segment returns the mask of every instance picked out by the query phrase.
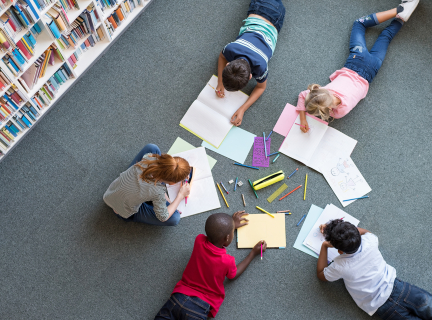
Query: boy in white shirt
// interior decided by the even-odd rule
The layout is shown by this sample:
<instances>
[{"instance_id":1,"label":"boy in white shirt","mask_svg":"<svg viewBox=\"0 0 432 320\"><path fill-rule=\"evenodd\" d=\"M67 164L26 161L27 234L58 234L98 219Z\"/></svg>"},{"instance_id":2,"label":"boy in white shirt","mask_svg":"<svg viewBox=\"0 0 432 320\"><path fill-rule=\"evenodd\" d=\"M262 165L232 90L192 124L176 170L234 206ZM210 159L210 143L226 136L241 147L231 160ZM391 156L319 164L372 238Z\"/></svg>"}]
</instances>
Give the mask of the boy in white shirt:
<instances>
[{"instance_id":1,"label":"boy in white shirt","mask_svg":"<svg viewBox=\"0 0 432 320\"><path fill-rule=\"evenodd\" d=\"M382 318L395 320L404 319L432 319L432 295L426 291L396 278L396 270L385 262L378 248L378 238L367 230L359 228L348 222L336 218L325 225L319 226L326 240L322 245L317 266L317 275L320 280L329 281L343 280L348 291L358 306L370 315L376 314ZM339 254L329 266L327 262L327 249L332 247L338 249Z\"/></svg>"}]
</instances>

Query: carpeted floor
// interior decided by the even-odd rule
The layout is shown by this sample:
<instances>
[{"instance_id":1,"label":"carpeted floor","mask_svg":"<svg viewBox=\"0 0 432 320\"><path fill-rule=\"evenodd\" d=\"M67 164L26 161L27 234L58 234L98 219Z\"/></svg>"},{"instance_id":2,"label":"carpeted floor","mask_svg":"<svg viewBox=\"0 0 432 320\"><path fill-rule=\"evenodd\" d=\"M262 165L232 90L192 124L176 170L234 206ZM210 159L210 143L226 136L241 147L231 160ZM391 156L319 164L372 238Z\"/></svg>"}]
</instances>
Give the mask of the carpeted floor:
<instances>
[{"instance_id":1,"label":"carpeted floor","mask_svg":"<svg viewBox=\"0 0 432 320\"><path fill-rule=\"evenodd\" d=\"M0 319L152 319L168 298L188 261L196 235L204 232L204 223L210 212L183 219L177 227L157 227L123 222L103 203L102 196L108 186L126 167L143 145L153 142L166 152L178 136L197 146L202 142L177 124L213 73L217 73L217 57L224 45L235 39L249 5L248 1L155 0L148 8L108 51L77 83L39 124L0 164L1 205L0 260ZM371 86L367 97L347 116L330 125L359 141L351 156L372 188L371 198L350 204L345 211L361 220L360 225L378 235L382 253L388 263L396 268L399 278L432 291L432 273L429 247L432 223L430 190L432 175L429 162L431 157L432 45L432 3L422 0L417 10L391 44L384 64ZM286 204L294 215L286 217L287 249L267 251L263 261L256 260L236 282L226 282L226 297L218 315L218 319L370 319L368 315L358 308L345 289L343 282L323 283L316 279L316 259L292 248L299 230L296 224L312 205L340 204L322 175L283 155L268 169L257 172L232 166L232 161L209 151L218 161L212 172L216 181L227 181L237 176L243 179L255 179L281 169L287 173L301 167L289 187L302 183L305 172L309 174L307 201L303 201L301 193L293 194ZM363 15L396 7L397 1L312 0L284 1L287 13L274 56L271 61L267 91L245 115L243 128L256 134L271 131L286 102L296 104L298 93L312 83L327 84L329 74L343 66L348 53L348 41L352 22ZM275 188L266 188L258 201L246 184L241 189L252 214L256 205L262 205ZM241 198L230 194L230 209L224 206L219 210L231 214L242 208ZM239 263L250 251L236 249L234 242L227 250ZM368 42L371 46L385 24L367 31ZM273 133L272 150L277 149L284 138ZM270 210L278 209L277 204L266 206ZM246 91L250 93L254 83L250 82Z\"/></svg>"}]
</instances>

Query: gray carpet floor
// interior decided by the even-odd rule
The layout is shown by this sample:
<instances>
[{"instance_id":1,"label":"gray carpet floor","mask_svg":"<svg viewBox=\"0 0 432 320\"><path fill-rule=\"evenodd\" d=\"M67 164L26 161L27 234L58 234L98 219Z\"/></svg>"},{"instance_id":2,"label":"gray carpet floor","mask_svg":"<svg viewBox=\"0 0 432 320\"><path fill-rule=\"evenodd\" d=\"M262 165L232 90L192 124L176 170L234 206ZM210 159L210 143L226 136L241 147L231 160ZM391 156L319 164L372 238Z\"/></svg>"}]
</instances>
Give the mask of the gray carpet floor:
<instances>
[{"instance_id":1,"label":"gray carpet floor","mask_svg":"<svg viewBox=\"0 0 432 320\"><path fill-rule=\"evenodd\" d=\"M156 227L120 221L102 201L104 191L146 143L157 143L165 153L179 135L197 147L202 142L177 124L213 73L217 73L217 57L223 46L235 38L247 11L249 1L155 0L108 51L76 84L22 142L0 164L1 205L0 260L0 319L152 319L167 299L187 264L195 237L204 231L204 224L210 212L183 219L177 227ZM422 0L416 11L391 44L386 59L367 96L350 114L330 125L359 141L351 156L372 188L371 199L356 201L345 210L360 220L360 225L378 235L383 256L389 264L395 267L399 278L432 291L432 271L430 263L431 216L431 119L432 83L431 2ZM227 181L235 177L254 180L277 170L288 172L300 167L290 186L303 183L305 173L309 173L308 198L304 202L300 191L285 202L294 214L286 217L287 248L283 250L267 250L264 261L255 260L237 281L226 283L226 297L218 315L218 319L370 319L368 315L358 308L345 289L343 282L323 283L316 279L316 259L292 248L300 228L295 225L312 205L340 204L322 175L283 155L268 169L257 171L237 168L228 159L209 151L218 161L212 172L216 181ZM268 90L246 114L242 128L256 134L271 131L286 102L296 104L298 93L312 83L327 84L329 74L343 66L348 53L348 41L352 22L363 15L392 8L398 4L396 0L364 1L309 0L285 1L287 14L270 67ZM240 188L246 197L247 210L254 214L256 204L273 211L280 208L277 203L270 205L264 200L276 189L276 185L263 190L258 201L247 184ZM230 207L217 210L231 214L242 208L241 197L229 194ZM250 250L237 249L234 243L226 250L240 262ZM368 30L367 42L371 46L385 25ZM272 152L278 148L284 138L273 133ZM251 81L245 92L250 93L254 85Z\"/></svg>"}]
</instances>

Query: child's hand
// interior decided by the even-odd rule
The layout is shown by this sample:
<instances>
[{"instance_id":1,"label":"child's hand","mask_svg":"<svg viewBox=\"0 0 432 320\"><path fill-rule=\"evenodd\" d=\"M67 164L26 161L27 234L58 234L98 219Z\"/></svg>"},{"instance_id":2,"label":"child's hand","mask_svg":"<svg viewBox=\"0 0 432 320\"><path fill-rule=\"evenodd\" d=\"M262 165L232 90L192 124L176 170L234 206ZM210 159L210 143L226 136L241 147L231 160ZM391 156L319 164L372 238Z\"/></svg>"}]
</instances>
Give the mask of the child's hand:
<instances>
[{"instance_id":1,"label":"child's hand","mask_svg":"<svg viewBox=\"0 0 432 320\"><path fill-rule=\"evenodd\" d=\"M323 234L324 233L324 229L325 229L327 225L325 224L321 224L319 227L321 233Z\"/></svg>"},{"instance_id":2,"label":"child's hand","mask_svg":"<svg viewBox=\"0 0 432 320\"><path fill-rule=\"evenodd\" d=\"M333 247L329 241L324 241L322 244L322 246L325 246L327 248L333 248Z\"/></svg>"},{"instance_id":3,"label":"child's hand","mask_svg":"<svg viewBox=\"0 0 432 320\"><path fill-rule=\"evenodd\" d=\"M186 196L189 196L190 192L190 184L188 183L184 183L181 187L178 194L183 200Z\"/></svg>"},{"instance_id":4,"label":"child's hand","mask_svg":"<svg viewBox=\"0 0 432 320\"><path fill-rule=\"evenodd\" d=\"M261 243L262 245L262 251L265 252L267 245L266 241L265 240L261 240L255 245L251 252L252 252L254 256L260 255L261 251Z\"/></svg>"},{"instance_id":5,"label":"child's hand","mask_svg":"<svg viewBox=\"0 0 432 320\"><path fill-rule=\"evenodd\" d=\"M224 92L225 89L224 88L223 84L219 84L218 82L218 84L215 91L217 96L220 98L224 98L225 97Z\"/></svg>"},{"instance_id":6,"label":"child's hand","mask_svg":"<svg viewBox=\"0 0 432 320\"><path fill-rule=\"evenodd\" d=\"M300 123L301 125L300 129L305 133L308 132L310 128L309 127L308 123L306 119L302 120L304 119L300 119Z\"/></svg>"},{"instance_id":7,"label":"child's hand","mask_svg":"<svg viewBox=\"0 0 432 320\"><path fill-rule=\"evenodd\" d=\"M241 125L244 113L244 111L240 109L238 109L233 115L231 119L231 123L237 126Z\"/></svg>"},{"instance_id":8,"label":"child's hand","mask_svg":"<svg viewBox=\"0 0 432 320\"><path fill-rule=\"evenodd\" d=\"M235 223L235 229L236 229L248 224L248 220L242 216L248 215L248 213L245 213L244 209L243 211L238 211L234 213L232 217ZM244 221L246 222L241 222Z\"/></svg>"}]
</instances>

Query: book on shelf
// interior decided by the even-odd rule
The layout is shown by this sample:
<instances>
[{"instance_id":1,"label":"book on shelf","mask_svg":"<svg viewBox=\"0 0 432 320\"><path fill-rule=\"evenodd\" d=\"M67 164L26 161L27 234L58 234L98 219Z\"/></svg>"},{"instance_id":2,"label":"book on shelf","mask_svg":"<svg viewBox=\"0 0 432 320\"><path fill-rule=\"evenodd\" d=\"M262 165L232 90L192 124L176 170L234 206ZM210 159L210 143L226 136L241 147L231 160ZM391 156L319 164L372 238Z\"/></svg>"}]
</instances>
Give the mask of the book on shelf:
<instances>
[{"instance_id":1,"label":"book on shelf","mask_svg":"<svg viewBox=\"0 0 432 320\"><path fill-rule=\"evenodd\" d=\"M5 10L11 3L11 1L3 0L1 0L0 3L0 8L1 10Z\"/></svg>"},{"instance_id":2,"label":"book on shelf","mask_svg":"<svg viewBox=\"0 0 432 320\"><path fill-rule=\"evenodd\" d=\"M64 32L65 31L70 28L70 25L69 20L63 7L63 6L58 3L56 3L49 9L45 15L54 22L56 26L60 33Z\"/></svg>"},{"instance_id":3,"label":"book on shelf","mask_svg":"<svg viewBox=\"0 0 432 320\"><path fill-rule=\"evenodd\" d=\"M43 10L47 7L56 2L58 0L35 0L34 2L36 6L37 6L39 10Z\"/></svg>"},{"instance_id":4,"label":"book on shelf","mask_svg":"<svg viewBox=\"0 0 432 320\"><path fill-rule=\"evenodd\" d=\"M59 0L60 4L61 4L65 11L66 12L67 12L74 9L80 9L79 5L77 0Z\"/></svg>"}]
</instances>

